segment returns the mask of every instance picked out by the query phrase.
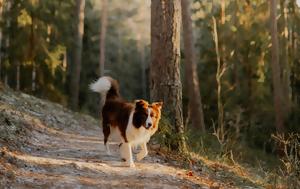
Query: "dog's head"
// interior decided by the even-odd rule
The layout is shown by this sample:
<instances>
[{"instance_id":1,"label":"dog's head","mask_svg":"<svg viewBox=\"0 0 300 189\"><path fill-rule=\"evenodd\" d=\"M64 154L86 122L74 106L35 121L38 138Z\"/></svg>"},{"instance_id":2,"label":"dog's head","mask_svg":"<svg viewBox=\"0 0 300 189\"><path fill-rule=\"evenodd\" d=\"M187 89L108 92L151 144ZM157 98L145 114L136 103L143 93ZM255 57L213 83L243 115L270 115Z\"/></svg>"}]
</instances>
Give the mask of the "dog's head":
<instances>
[{"instance_id":1,"label":"dog's head","mask_svg":"<svg viewBox=\"0 0 300 189\"><path fill-rule=\"evenodd\" d=\"M158 126L158 123L161 117L161 114L162 102L156 102L149 105L149 104L147 101L143 100L136 100L135 103L135 108L133 118L133 123L136 128L140 128L142 126L146 128L146 129L150 129L152 132L153 133L157 130Z\"/></svg>"}]
</instances>

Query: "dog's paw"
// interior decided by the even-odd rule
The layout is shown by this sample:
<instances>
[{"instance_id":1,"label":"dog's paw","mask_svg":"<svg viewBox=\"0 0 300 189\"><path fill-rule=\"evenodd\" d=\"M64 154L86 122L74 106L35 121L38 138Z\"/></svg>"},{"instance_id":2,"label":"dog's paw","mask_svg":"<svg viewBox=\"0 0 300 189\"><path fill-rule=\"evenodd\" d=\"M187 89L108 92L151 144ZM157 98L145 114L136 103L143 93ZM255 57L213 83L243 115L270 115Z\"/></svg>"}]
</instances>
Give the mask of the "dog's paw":
<instances>
[{"instance_id":1,"label":"dog's paw","mask_svg":"<svg viewBox=\"0 0 300 189\"><path fill-rule=\"evenodd\" d=\"M106 153L109 157L110 156L112 155L110 151L108 150L107 149Z\"/></svg>"},{"instance_id":2,"label":"dog's paw","mask_svg":"<svg viewBox=\"0 0 300 189\"><path fill-rule=\"evenodd\" d=\"M145 155L145 153L141 153L141 152L137 154L137 160L140 161L146 157L147 156L147 152Z\"/></svg>"},{"instance_id":3,"label":"dog's paw","mask_svg":"<svg viewBox=\"0 0 300 189\"><path fill-rule=\"evenodd\" d=\"M135 164L132 162L125 162L125 164L126 166L131 168L135 168Z\"/></svg>"},{"instance_id":4,"label":"dog's paw","mask_svg":"<svg viewBox=\"0 0 300 189\"><path fill-rule=\"evenodd\" d=\"M131 168L135 168L135 164L134 163L130 163L132 164L129 164L130 169Z\"/></svg>"}]
</instances>

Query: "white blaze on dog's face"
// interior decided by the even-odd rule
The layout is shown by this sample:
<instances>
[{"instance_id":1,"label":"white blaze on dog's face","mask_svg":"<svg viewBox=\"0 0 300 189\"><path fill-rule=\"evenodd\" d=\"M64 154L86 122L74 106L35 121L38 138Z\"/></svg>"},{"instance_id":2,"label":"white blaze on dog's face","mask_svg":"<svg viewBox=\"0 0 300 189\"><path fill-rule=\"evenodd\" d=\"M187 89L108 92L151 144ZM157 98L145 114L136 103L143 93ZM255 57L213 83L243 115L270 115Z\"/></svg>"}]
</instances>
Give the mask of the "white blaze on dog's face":
<instances>
[{"instance_id":1,"label":"white blaze on dog's face","mask_svg":"<svg viewBox=\"0 0 300 189\"><path fill-rule=\"evenodd\" d=\"M148 116L146 120L146 124L145 125L146 129L150 129L148 128L152 127L153 123L153 121L151 117L151 115L152 109L150 108L148 108Z\"/></svg>"}]
</instances>

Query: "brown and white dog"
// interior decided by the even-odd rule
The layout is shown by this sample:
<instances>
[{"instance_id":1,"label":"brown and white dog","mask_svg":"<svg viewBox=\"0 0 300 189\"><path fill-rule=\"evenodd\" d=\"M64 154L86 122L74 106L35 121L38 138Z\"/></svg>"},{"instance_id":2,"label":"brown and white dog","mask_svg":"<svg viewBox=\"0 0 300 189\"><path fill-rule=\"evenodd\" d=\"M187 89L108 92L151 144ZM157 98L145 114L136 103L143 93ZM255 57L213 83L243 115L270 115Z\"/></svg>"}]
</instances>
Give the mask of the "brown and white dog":
<instances>
[{"instance_id":1,"label":"brown and white dog","mask_svg":"<svg viewBox=\"0 0 300 189\"><path fill-rule=\"evenodd\" d=\"M102 110L102 122L104 138L104 142L108 154L110 154L109 146L107 142L111 138L113 138L122 144L120 147L120 153L122 158L126 160L126 164L131 167L135 166L133 161L132 152L132 146L141 146L141 151L137 155L137 160L140 161L148 154L147 144L153 134L157 131L159 122L161 115L162 102L157 102L150 104L144 100L136 100L133 104L122 99L119 92L119 86L118 82L110 77L102 77L90 85L90 90L101 93L104 106Z\"/></svg>"}]
</instances>

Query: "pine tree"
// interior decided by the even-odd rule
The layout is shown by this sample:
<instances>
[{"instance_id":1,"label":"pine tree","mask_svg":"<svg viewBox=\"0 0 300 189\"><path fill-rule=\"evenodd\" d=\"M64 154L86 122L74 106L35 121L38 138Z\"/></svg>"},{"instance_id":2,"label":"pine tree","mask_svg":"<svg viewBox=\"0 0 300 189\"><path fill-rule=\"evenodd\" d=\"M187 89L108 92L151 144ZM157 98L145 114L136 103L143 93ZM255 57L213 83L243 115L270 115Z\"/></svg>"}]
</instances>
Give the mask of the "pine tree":
<instances>
[{"instance_id":1,"label":"pine tree","mask_svg":"<svg viewBox=\"0 0 300 189\"><path fill-rule=\"evenodd\" d=\"M184 130L182 112L182 86L180 76L180 69L179 65L180 59L180 28L181 14L180 1L178 0L168 1L152 0L151 7L151 64L150 69L151 75L150 84L151 86L150 93L152 101L164 101L164 111L166 118L170 120L170 124L174 127L174 131L180 136L175 148L185 151L186 149L184 137L182 135Z\"/></svg>"},{"instance_id":2,"label":"pine tree","mask_svg":"<svg viewBox=\"0 0 300 189\"><path fill-rule=\"evenodd\" d=\"M70 101L71 99L71 104L70 104L72 109L76 110L78 109L79 93L79 88L81 68L82 50L82 42L84 31L84 16L85 0L77 0L76 10L77 22L75 45L74 54L74 60L72 67L71 78L70 95L71 93Z\"/></svg>"},{"instance_id":3,"label":"pine tree","mask_svg":"<svg viewBox=\"0 0 300 189\"><path fill-rule=\"evenodd\" d=\"M204 118L202 105L199 85L199 81L197 71L196 57L195 53L193 33L192 23L190 9L190 5L189 0L181 0L182 12L183 37L184 47L185 59L184 63L185 67L185 79L187 83L187 86L189 98L189 108L191 120L192 124L194 128L200 128L203 132L205 129Z\"/></svg>"}]
</instances>

